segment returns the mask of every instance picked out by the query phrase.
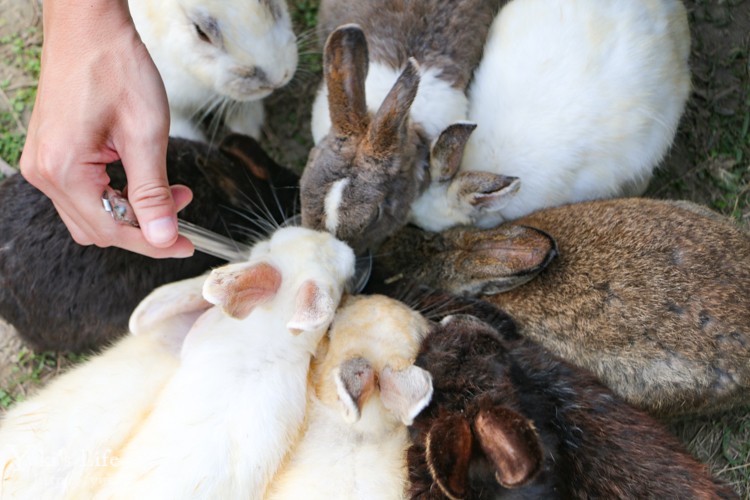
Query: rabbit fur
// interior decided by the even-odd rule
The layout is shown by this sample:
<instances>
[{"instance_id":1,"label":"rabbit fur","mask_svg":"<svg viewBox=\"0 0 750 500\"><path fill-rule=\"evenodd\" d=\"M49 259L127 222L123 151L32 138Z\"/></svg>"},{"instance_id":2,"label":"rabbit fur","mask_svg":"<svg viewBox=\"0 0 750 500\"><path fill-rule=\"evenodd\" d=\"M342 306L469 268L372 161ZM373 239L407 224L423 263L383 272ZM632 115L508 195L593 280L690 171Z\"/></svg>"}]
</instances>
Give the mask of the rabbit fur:
<instances>
[{"instance_id":1,"label":"rabbit fur","mask_svg":"<svg viewBox=\"0 0 750 500\"><path fill-rule=\"evenodd\" d=\"M358 252L375 246L397 228L406 223L411 202L428 186L430 156L460 160L460 154L440 153L455 140L451 136L463 136L472 125L461 122L466 119L468 103L465 91L473 71L481 57L485 35L504 0L443 2L436 0L423 0L405 3L397 0L366 1L355 3L327 0L320 3L319 34L327 39L324 49L324 81L313 105L312 129L315 146L311 152L301 180L303 225L328 230L349 243ZM508 183L508 179L485 175L465 189L488 191ZM436 139L443 134L448 135L434 151Z\"/></svg>"},{"instance_id":2,"label":"rabbit fur","mask_svg":"<svg viewBox=\"0 0 750 500\"><path fill-rule=\"evenodd\" d=\"M50 200L18 175L0 183L0 306L0 315L14 326L24 340L37 350L72 351L77 352L104 347L126 332L129 315L139 302L157 286L195 276L221 264L221 260L199 252L187 259L153 259L120 249L78 245L72 239ZM298 177L292 172L276 164L253 139L239 135L228 135L218 148L181 139L170 138L167 154L167 168L171 182L191 186L194 199L180 214L181 218L238 240L247 240L262 235L289 216L297 205ZM118 162L107 168L113 187L124 188L125 175Z\"/></svg>"},{"instance_id":3,"label":"rabbit fur","mask_svg":"<svg viewBox=\"0 0 750 500\"><path fill-rule=\"evenodd\" d=\"M713 480L705 467L688 454L676 439L655 419L623 402L585 370L573 366L552 355L539 345L517 336L512 321L500 311L490 312L484 305L478 311L484 320L465 314L447 316L427 336L416 362L432 374L435 391L430 405L417 416L412 427L414 442L408 453L411 484L410 497L419 499L564 498L737 498L730 488ZM470 314L476 310L469 304L463 311Z\"/></svg>"},{"instance_id":4,"label":"rabbit fur","mask_svg":"<svg viewBox=\"0 0 750 500\"><path fill-rule=\"evenodd\" d=\"M354 256L350 248L328 234L297 227L288 227L276 231L270 239L255 245L248 262L228 265L213 270L202 286L203 298L216 305L199 317L186 337L180 355L180 365L160 395L155 407L129 441L116 451L118 465L95 492L80 493L79 498L90 496L106 498L262 498L266 487L302 427L306 406L306 386L310 359L332 319L346 282L353 273Z\"/></svg>"},{"instance_id":5,"label":"rabbit fur","mask_svg":"<svg viewBox=\"0 0 750 500\"><path fill-rule=\"evenodd\" d=\"M412 221L426 230L437 231L459 224L470 224L485 228L526 215L541 208L594 199L639 195L645 190L652 173L672 143L690 91L690 38L686 9L680 0L518 0L509 2L492 23L482 59L468 91L469 103L468 119L478 126L467 142L459 173L485 171L519 178L520 188L474 210L472 206L458 206L450 177L433 183L412 206Z\"/></svg>"},{"instance_id":6,"label":"rabbit fur","mask_svg":"<svg viewBox=\"0 0 750 500\"><path fill-rule=\"evenodd\" d=\"M310 393L306 429L280 473L274 480L268 499L310 498L329 499L403 499L407 489L406 451L409 441L406 426L429 401L432 391L429 374L413 365L420 344L429 328L428 322L418 313L397 301L381 296L347 296L342 302L329 331L328 340L321 343L311 370L312 387Z\"/></svg>"},{"instance_id":7,"label":"rabbit fur","mask_svg":"<svg viewBox=\"0 0 750 500\"><path fill-rule=\"evenodd\" d=\"M488 230L456 228L436 235L407 227L382 246L369 292L387 292L385 284L401 279L466 294L475 294L505 310L516 320L521 334L536 341L564 359L592 371L614 391L633 404L661 416L714 412L750 402L750 241L750 236L730 221L703 207L687 202L635 198L594 201L541 210L519 220ZM554 237L560 252L534 279L517 288L519 270L549 260L551 245L542 238L517 241L518 226L538 229Z\"/></svg>"},{"instance_id":8,"label":"rabbit fur","mask_svg":"<svg viewBox=\"0 0 750 500\"><path fill-rule=\"evenodd\" d=\"M129 0L129 6L136 28L161 74L167 93L171 116L170 135L196 140L206 140L200 125L201 120L211 114L223 115L224 124L232 131L259 138L264 114L261 99L290 81L296 69L298 58L296 40L286 2L282 0L245 0L234 2L215 0Z\"/></svg>"},{"instance_id":9,"label":"rabbit fur","mask_svg":"<svg viewBox=\"0 0 750 500\"><path fill-rule=\"evenodd\" d=\"M95 483L102 472L118 465L117 450L124 444L143 418L150 413L157 397L179 366L179 353L184 339L197 316L211 306L201 298L200 289L205 278L199 277L158 288L138 305L130 321L132 333L119 340L112 346L52 381L39 393L13 407L0 422L0 498L29 499L50 498L76 498L76 489L84 484Z\"/></svg>"}]
</instances>

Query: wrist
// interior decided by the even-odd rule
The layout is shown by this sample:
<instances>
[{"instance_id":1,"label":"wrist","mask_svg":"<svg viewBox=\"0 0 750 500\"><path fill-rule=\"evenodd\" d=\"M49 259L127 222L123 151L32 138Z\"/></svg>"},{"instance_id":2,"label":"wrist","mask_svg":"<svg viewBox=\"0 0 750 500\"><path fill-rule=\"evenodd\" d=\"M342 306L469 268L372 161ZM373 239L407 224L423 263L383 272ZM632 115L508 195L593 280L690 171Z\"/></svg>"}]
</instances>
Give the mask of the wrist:
<instances>
[{"instance_id":1,"label":"wrist","mask_svg":"<svg viewBox=\"0 0 750 500\"><path fill-rule=\"evenodd\" d=\"M83 41L88 44L97 40L103 43L121 30L135 31L132 19L130 15L127 0L45 0L43 12L43 27L45 44L50 40L54 45L60 38L62 43L78 40Z\"/></svg>"}]
</instances>

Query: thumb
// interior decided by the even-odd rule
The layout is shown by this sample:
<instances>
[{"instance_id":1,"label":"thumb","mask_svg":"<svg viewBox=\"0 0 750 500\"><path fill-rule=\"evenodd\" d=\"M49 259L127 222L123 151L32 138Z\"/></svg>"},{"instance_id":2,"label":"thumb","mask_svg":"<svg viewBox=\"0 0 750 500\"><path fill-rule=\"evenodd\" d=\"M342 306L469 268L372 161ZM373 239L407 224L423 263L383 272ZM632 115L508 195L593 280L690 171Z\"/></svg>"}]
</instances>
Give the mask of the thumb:
<instances>
[{"instance_id":1,"label":"thumb","mask_svg":"<svg viewBox=\"0 0 750 500\"><path fill-rule=\"evenodd\" d=\"M143 154L150 152L145 148L127 148L132 152L138 152L131 155L122 155L121 159L125 170L128 182L127 188L129 200L141 227L142 232L146 240L152 245L159 248L169 247L175 243L178 237L177 226L176 208L168 182L166 170L166 148L162 148L152 145L151 155Z\"/></svg>"}]
</instances>

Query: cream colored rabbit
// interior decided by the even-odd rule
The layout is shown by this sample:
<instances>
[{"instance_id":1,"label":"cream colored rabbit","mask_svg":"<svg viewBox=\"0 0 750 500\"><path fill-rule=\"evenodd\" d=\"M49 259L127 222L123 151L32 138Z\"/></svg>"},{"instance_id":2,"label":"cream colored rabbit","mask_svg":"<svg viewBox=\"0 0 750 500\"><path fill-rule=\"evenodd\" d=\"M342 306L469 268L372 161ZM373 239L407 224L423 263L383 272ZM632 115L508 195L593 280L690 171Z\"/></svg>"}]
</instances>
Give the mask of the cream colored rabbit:
<instances>
[{"instance_id":1,"label":"cream colored rabbit","mask_svg":"<svg viewBox=\"0 0 750 500\"><path fill-rule=\"evenodd\" d=\"M310 359L333 317L346 281L353 275L354 259L352 250L329 234L296 227L279 229L269 240L256 244L247 263L232 264L214 270L206 281L202 293L208 301L218 305L201 316L187 336L182 350L180 367L163 391L153 412L117 455L120 462L97 492L79 492L79 498L185 498L200 499L261 498L267 485L302 427L306 409L306 390Z\"/></svg>"},{"instance_id":2,"label":"cream colored rabbit","mask_svg":"<svg viewBox=\"0 0 750 500\"><path fill-rule=\"evenodd\" d=\"M132 315L130 323L132 334L120 340L113 346L53 381L38 394L12 408L0 425L0 498L27 499L76 498L75 492L83 483L95 485L102 472L118 465L117 451L150 413L163 388L178 368L179 352L186 334L198 316L211 306L200 295L205 276L159 287L143 300Z\"/></svg>"},{"instance_id":3,"label":"cream colored rabbit","mask_svg":"<svg viewBox=\"0 0 750 500\"><path fill-rule=\"evenodd\" d=\"M330 341L321 343L312 372L313 387L310 396L306 430L270 489L269 499L281 500L294 498L319 499L399 499L405 497L407 485L406 452L409 442L406 427L429 401L432 393L431 378L427 372L413 365L419 347L429 328L428 322L419 314L397 301L380 296L349 296L342 302L330 330Z\"/></svg>"}]
</instances>

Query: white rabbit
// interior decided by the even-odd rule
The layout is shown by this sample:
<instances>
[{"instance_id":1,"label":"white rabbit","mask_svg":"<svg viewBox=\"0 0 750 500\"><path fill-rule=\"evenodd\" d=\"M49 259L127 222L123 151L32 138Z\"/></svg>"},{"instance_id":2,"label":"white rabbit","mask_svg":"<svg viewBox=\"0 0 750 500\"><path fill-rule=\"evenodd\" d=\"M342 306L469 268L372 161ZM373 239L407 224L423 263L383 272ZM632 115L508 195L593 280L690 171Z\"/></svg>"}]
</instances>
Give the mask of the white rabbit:
<instances>
[{"instance_id":1,"label":"white rabbit","mask_svg":"<svg viewBox=\"0 0 750 500\"><path fill-rule=\"evenodd\" d=\"M332 319L347 280L353 275L354 255L350 248L329 234L296 227L279 229L270 239L255 246L247 263L233 264L214 270L204 285L204 298L218 305L199 318L186 339L182 350L180 367L163 392L156 407L139 431L118 455L120 464L94 498L204 498L208 499L261 498L268 483L296 438L304 421L309 361Z\"/></svg>"},{"instance_id":2,"label":"white rabbit","mask_svg":"<svg viewBox=\"0 0 750 500\"><path fill-rule=\"evenodd\" d=\"M131 317L131 330L135 335L126 336L111 347L56 379L34 396L11 409L0 425L0 498L33 499L76 498L74 492L84 483L95 483L100 474L117 464L116 452L149 413L161 390L177 369L182 342L195 319L211 305L201 297L202 277L175 283L156 289L141 302Z\"/></svg>"},{"instance_id":3,"label":"white rabbit","mask_svg":"<svg viewBox=\"0 0 750 500\"><path fill-rule=\"evenodd\" d=\"M170 135L197 140L206 139L198 124L208 114L215 113L223 117L225 124L230 130L259 138L264 115L261 99L290 81L296 69L298 58L296 40L285 0L240 0L236 1L204 0L129 0L130 11L137 29L164 81L169 102L171 119Z\"/></svg>"},{"instance_id":4,"label":"white rabbit","mask_svg":"<svg viewBox=\"0 0 750 500\"><path fill-rule=\"evenodd\" d=\"M405 497L407 484L406 452L409 442L406 425L428 404L432 393L431 376L424 370L413 365L422 340L429 330L429 323L421 315L396 300L376 295L345 298L330 328L330 343L322 342L312 369L313 386L305 433L282 470L273 481L267 499L280 500L296 498L341 499L399 499Z\"/></svg>"},{"instance_id":5,"label":"white rabbit","mask_svg":"<svg viewBox=\"0 0 750 500\"><path fill-rule=\"evenodd\" d=\"M690 40L686 10L680 0L513 0L504 7L492 25L483 56L469 89L469 119L478 125L468 141L459 172L485 171L519 178L521 188L475 210L457 198L449 175L432 185L412 206L412 220L424 229L438 231L459 223L488 227L529 214L537 209L585 200L641 194L647 186L653 170L671 145L690 90L689 51Z\"/></svg>"}]
</instances>

